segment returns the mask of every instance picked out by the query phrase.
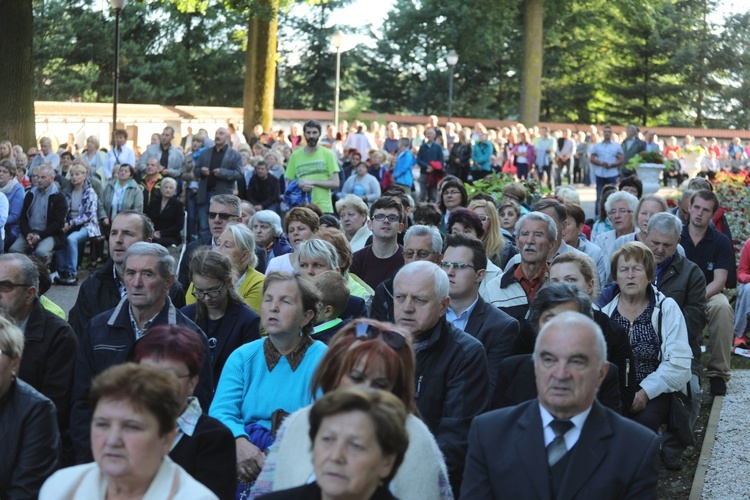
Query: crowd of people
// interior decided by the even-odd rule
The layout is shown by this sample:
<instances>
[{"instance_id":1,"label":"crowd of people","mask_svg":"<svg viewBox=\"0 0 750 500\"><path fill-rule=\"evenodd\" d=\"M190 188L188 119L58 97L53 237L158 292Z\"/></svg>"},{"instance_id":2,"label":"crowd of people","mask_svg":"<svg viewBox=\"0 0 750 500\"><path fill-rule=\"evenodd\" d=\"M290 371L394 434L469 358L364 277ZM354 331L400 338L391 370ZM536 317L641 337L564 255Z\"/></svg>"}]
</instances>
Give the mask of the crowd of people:
<instances>
[{"instance_id":1,"label":"crowd of people","mask_svg":"<svg viewBox=\"0 0 750 500\"><path fill-rule=\"evenodd\" d=\"M49 137L27 151L0 142L0 215L5 214L0 272L0 490L2 498L372 498L627 497L656 498L659 469L681 470L683 453L692 443L703 385L714 395L726 394L732 346L744 341L750 307L750 241L744 245L738 271L729 228L709 179L693 178L673 211L659 195L643 194L641 181L624 167L629 155L656 149L679 159L681 153L630 126L621 141L605 126L602 135L519 127L500 130L438 125L435 118L422 127L328 125L310 121L284 132L265 133L259 125L246 138L231 125L218 128L212 141L203 129L175 144L174 130L167 126L141 155L129 148L125 131L116 131L114 148L104 152L94 136L79 150L71 143L54 152ZM487 194L468 195L467 186L495 171L516 175L497 198ZM68 316L44 295L53 282L81 286ZM597 183L597 216L588 220L575 186ZM533 176L557 189L532 203L522 181ZM707 340L707 380L702 380L701 345ZM738 286L736 311L722 291ZM77 272L87 261L91 272L81 283Z\"/></svg>"}]
</instances>

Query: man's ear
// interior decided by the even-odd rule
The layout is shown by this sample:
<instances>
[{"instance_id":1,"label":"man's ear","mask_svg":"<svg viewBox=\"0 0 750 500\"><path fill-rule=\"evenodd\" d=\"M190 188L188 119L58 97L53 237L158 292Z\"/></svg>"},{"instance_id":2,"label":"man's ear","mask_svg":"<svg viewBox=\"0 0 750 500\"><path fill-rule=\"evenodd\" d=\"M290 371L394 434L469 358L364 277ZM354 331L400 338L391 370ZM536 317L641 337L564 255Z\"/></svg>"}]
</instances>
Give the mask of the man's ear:
<instances>
[{"instance_id":1,"label":"man's ear","mask_svg":"<svg viewBox=\"0 0 750 500\"><path fill-rule=\"evenodd\" d=\"M174 283L176 279L176 274L175 276L174 274L166 278L166 290L169 291Z\"/></svg>"}]
</instances>

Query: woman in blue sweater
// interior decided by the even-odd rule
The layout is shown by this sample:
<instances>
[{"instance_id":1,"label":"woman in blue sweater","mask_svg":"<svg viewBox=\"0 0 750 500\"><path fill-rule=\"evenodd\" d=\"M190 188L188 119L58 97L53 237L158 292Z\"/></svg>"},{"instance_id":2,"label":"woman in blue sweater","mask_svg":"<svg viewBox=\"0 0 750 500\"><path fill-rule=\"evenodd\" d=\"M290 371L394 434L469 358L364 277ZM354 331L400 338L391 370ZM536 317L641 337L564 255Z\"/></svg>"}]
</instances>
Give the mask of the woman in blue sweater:
<instances>
[{"instance_id":1,"label":"woman in blue sweater","mask_svg":"<svg viewBox=\"0 0 750 500\"><path fill-rule=\"evenodd\" d=\"M5 221L4 234L0 234L0 238L4 238L5 251L8 250L20 233L20 216L22 209L25 193L23 185L19 183L16 177L17 169L15 163L6 159L0 162L0 191L7 197L9 206L7 220Z\"/></svg>"},{"instance_id":2,"label":"woman in blue sweater","mask_svg":"<svg viewBox=\"0 0 750 500\"><path fill-rule=\"evenodd\" d=\"M309 389L313 374L326 349L324 344L310 338L318 310L319 294L307 278L286 273L272 272L265 279L261 309L261 323L268 336L240 347L231 354L224 366L209 414L220 421L230 429L235 437L239 485L238 497L246 491L258 475L265 461L265 453L273 442L277 424L285 414L293 412L312 403L313 397Z\"/></svg>"}]
</instances>

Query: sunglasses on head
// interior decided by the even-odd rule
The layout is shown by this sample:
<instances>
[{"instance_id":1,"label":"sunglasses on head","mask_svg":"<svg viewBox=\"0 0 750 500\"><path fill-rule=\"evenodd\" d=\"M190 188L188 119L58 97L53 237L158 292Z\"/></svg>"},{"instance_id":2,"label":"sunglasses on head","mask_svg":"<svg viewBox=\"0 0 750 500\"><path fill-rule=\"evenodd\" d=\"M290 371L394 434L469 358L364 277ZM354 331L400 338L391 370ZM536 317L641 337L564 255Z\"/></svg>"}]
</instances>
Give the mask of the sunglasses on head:
<instances>
[{"instance_id":1,"label":"sunglasses on head","mask_svg":"<svg viewBox=\"0 0 750 500\"><path fill-rule=\"evenodd\" d=\"M357 339L373 340L380 337L387 345L395 350L400 350L406 343L405 337L399 332L388 330L382 330L371 324L364 322L356 324L355 335Z\"/></svg>"}]
</instances>

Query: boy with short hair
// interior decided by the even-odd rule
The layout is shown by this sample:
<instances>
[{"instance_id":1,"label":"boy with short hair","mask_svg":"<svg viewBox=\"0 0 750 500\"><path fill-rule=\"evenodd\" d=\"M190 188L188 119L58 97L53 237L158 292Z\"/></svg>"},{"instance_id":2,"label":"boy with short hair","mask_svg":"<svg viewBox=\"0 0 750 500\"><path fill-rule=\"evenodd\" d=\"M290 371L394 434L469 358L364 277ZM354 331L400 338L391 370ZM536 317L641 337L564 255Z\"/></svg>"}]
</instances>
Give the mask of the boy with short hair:
<instances>
[{"instance_id":1,"label":"boy with short hair","mask_svg":"<svg viewBox=\"0 0 750 500\"><path fill-rule=\"evenodd\" d=\"M346 308L349 300L350 294L349 287L346 279L338 271L327 271L318 275L314 278L314 282L322 297L321 308L316 319L316 325L313 332L312 339L319 340L327 344L330 340L349 320L344 321L340 317Z\"/></svg>"}]
</instances>

